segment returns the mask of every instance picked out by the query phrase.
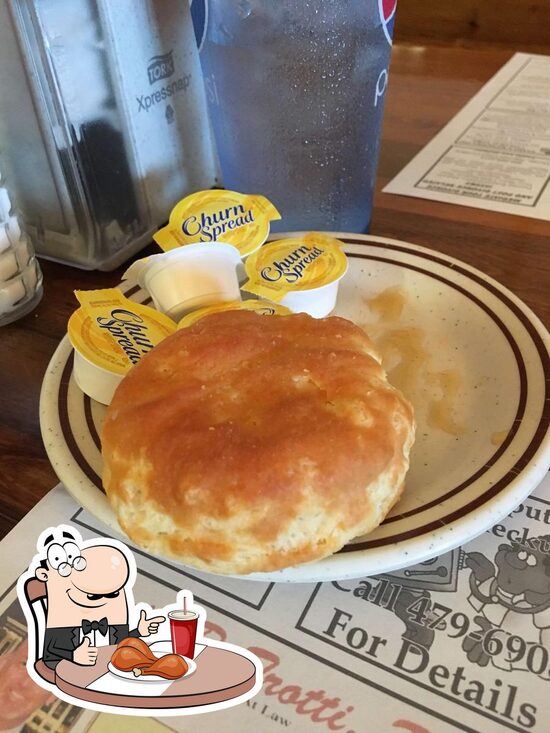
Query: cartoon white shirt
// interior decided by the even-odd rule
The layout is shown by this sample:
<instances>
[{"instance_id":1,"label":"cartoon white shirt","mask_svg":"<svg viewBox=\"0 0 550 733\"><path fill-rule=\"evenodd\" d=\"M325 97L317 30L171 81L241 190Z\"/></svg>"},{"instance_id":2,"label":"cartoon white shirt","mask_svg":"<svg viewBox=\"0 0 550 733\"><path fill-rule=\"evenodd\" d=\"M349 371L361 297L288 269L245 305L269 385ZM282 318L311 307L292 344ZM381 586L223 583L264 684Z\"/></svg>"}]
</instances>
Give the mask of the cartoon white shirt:
<instances>
[{"instance_id":1,"label":"cartoon white shirt","mask_svg":"<svg viewBox=\"0 0 550 733\"><path fill-rule=\"evenodd\" d=\"M105 634L102 634L99 629L90 631L88 634L84 634L84 633L81 627L80 632L80 644L86 636L89 639L91 646L98 647L107 646L110 644L109 635L109 628Z\"/></svg>"}]
</instances>

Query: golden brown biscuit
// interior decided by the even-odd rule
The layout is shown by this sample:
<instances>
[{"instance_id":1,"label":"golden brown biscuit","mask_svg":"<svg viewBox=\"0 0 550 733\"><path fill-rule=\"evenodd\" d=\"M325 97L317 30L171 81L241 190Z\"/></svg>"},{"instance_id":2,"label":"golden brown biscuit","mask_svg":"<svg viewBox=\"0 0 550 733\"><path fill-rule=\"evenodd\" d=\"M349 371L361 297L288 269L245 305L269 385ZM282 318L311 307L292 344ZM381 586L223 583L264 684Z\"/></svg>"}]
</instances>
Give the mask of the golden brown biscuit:
<instances>
[{"instance_id":1,"label":"golden brown biscuit","mask_svg":"<svg viewBox=\"0 0 550 733\"><path fill-rule=\"evenodd\" d=\"M133 541L156 554L169 556L200 569L220 573L244 573L274 570L328 556L351 539L376 527L399 497L408 465L408 454L414 438L414 420L411 405L387 381L375 349L361 328L337 316L318 320L305 315L264 316L242 310L215 313L168 337L130 371L119 387L106 415L102 436L105 489L122 527Z\"/></svg>"}]
</instances>

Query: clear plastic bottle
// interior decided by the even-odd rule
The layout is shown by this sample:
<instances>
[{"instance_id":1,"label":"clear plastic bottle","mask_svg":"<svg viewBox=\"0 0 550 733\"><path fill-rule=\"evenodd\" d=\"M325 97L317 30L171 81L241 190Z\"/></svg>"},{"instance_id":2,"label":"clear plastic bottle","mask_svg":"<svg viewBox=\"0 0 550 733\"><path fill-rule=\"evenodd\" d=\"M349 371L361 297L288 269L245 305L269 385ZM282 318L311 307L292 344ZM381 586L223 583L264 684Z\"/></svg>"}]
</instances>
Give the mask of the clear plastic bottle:
<instances>
[{"instance_id":1,"label":"clear plastic bottle","mask_svg":"<svg viewBox=\"0 0 550 733\"><path fill-rule=\"evenodd\" d=\"M277 207L283 216L273 229L326 229L340 231L366 231L369 226L390 57L393 19L397 0L284 0L208 0L208 23L201 50L201 61L225 187L230 189L266 195Z\"/></svg>"}]
</instances>

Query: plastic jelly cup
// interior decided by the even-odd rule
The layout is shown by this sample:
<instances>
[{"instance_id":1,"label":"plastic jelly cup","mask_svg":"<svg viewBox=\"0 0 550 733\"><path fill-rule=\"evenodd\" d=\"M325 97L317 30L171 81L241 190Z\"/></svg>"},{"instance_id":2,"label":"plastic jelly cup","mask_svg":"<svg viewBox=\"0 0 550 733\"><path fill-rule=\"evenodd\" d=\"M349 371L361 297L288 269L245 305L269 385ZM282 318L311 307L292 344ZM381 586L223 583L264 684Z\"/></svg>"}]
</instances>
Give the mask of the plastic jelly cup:
<instances>
[{"instance_id":1,"label":"plastic jelly cup","mask_svg":"<svg viewBox=\"0 0 550 733\"><path fill-rule=\"evenodd\" d=\"M280 304L264 300L251 298L246 300L229 302L203 308L188 313L178 324L178 330L192 325L204 317L211 314L227 311L236 311L241 310L255 312L262 315L287 315L291 313L290 309L285 307Z\"/></svg>"},{"instance_id":2,"label":"plastic jelly cup","mask_svg":"<svg viewBox=\"0 0 550 733\"><path fill-rule=\"evenodd\" d=\"M198 618L198 614L191 611L178 610L169 612L168 616L170 623L170 628L173 652L190 659L194 659Z\"/></svg>"},{"instance_id":3,"label":"plastic jelly cup","mask_svg":"<svg viewBox=\"0 0 550 733\"><path fill-rule=\"evenodd\" d=\"M338 292L339 283L345 273L337 279L325 285L307 290L297 290L288 292L278 303L295 313L306 313L315 318L323 318L329 315L335 309Z\"/></svg>"},{"instance_id":4,"label":"plastic jelly cup","mask_svg":"<svg viewBox=\"0 0 550 733\"><path fill-rule=\"evenodd\" d=\"M245 291L259 297L272 300L288 308L294 312L304 312L315 318L324 318L335 308L340 280L347 273L348 261L342 249L342 242L321 232L310 232L297 236L274 241L265 245L247 260L245 267L249 280L241 287Z\"/></svg>"},{"instance_id":5,"label":"plastic jelly cup","mask_svg":"<svg viewBox=\"0 0 550 733\"><path fill-rule=\"evenodd\" d=\"M75 348L74 355L74 367L73 372L75 381L80 390L93 399L104 405L109 405L119 384L126 375L113 372L92 362L85 357Z\"/></svg>"},{"instance_id":6,"label":"plastic jelly cup","mask_svg":"<svg viewBox=\"0 0 550 733\"><path fill-rule=\"evenodd\" d=\"M76 382L81 391L102 404L109 405L119 384L125 376L151 349L176 330L175 324L166 316L144 305L130 301L116 288L91 291L75 291L81 306L70 317L67 329L70 342L74 349L74 374Z\"/></svg>"},{"instance_id":7,"label":"plastic jelly cup","mask_svg":"<svg viewBox=\"0 0 550 733\"><path fill-rule=\"evenodd\" d=\"M218 242L214 243L198 243L186 245L159 255L151 257L144 267L139 277L140 285L148 291L152 298L156 308L174 320L178 320L188 311L222 302L237 300L241 299L236 267L241 263L241 255L236 248L228 244Z\"/></svg>"}]
</instances>

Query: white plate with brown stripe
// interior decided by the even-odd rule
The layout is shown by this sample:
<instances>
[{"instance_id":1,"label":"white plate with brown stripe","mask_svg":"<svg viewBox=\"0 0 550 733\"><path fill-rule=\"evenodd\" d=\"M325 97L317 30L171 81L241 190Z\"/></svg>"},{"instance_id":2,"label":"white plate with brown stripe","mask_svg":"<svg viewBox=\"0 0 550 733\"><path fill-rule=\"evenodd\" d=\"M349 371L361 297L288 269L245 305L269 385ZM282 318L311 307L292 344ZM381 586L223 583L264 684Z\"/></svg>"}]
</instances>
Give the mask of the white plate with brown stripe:
<instances>
[{"instance_id":1,"label":"white plate with brown stripe","mask_svg":"<svg viewBox=\"0 0 550 733\"><path fill-rule=\"evenodd\" d=\"M383 573L423 561L465 543L511 512L541 481L550 465L549 407L549 335L538 319L515 295L478 270L442 254L404 242L363 235L334 234L344 242L349 262L349 272L341 283L335 315L346 317L365 328L381 350L390 381L402 390L416 408L417 433L404 495L381 526L365 537L359 537L327 559L273 573L250 575L250 579L305 582L350 578ZM72 375L73 350L65 337L52 358L44 379L40 409L42 435L50 460L61 481L81 505L112 529L121 532L101 485L102 462L99 436L105 408L81 393ZM126 293L140 303L146 299L145 292L137 288Z\"/></svg>"}]
</instances>

